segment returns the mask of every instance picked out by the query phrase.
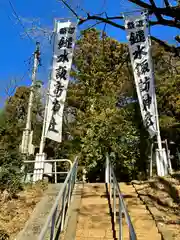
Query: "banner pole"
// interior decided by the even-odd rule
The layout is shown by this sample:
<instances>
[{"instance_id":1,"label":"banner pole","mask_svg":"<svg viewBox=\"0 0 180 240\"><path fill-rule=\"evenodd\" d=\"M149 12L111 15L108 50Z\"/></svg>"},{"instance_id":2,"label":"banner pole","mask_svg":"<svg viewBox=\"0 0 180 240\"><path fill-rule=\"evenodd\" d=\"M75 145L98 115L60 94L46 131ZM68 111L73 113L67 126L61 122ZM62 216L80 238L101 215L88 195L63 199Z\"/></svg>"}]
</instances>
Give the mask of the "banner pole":
<instances>
[{"instance_id":1,"label":"banner pole","mask_svg":"<svg viewBox=\"0 0 180 240\"><path fill-rule=\"evenodd\" d=\"M158 114L157 103L156 94L154 94L155 100L154 102L155 106L155 111L156 111L155 115L156 119L157 133L157 141L159 152L159 157L160 157L158 162L157 163L157 171L159 168L160 173L158 173L158 175L163 176L165 175L165 170L164 161L162 153L162 144L160 132L159 119Z\"/></svg>"},{"instance_id":2,"label":"banner pole","mask_svg":"<svg viewBox=\"0 0 180 240\"><path fill-rule=\"evenodd\" d=\"M153 62L151 64L153 79L154 80L153 83L154 101L155 113L156 127L157 131L156 138L157 136L157 141L159 152L159 159L156 159L157 171L158 175L163 176L165 176L165 163L164 159L163 154L162 142L160 132L159 117L157 104L157 100L155 88L155 78ZM152 60L152 46L150 38L150 26L148 27L149 33L148 32L149 36L148 38L150 47L149 55L150 54ZM149 14L147 14L148 16L148 24L149 22Z\"/></svg>"},{"instance_id":3,"label":"banner pole","mask_svg":"<svg viewBox=\"0 0 180 240\"><path fill-rule=\"evenodd\" d=\"M43 175L45 166L44 166L46 158L46 154L44 153L45 139L45 135L47 120L48 105L49 99L49 90L51 79L51 72L50 77L50 78L48 82L47 92L46 96L44 116L42 132L41 137L39 151L40 152L36 154L36 156L34 165L33 182L35 182L43 179ZM55 20L54 35L55 36L56 25L56 21ZM54 45L55 45L53 40L53 53L54 51ZM53 59L52 60L53 62Z\"/></svg>"},{"instance_id":4,"label":"banner pole","mask_svg":"<svg viewBox=\"0 0 180 240\"><path fill-rule=\"evenodd\" d=\"M42 154L44 150L45 140L45 135L47 120L48 105L49 99L49 89L52 75L52 71L51 70L50 77L48 84L48 88L47 88L48 90L46 96L47 96L46 101L45 108L44 117L43 126L41 138L39 150L39 154ZM55 36L57 29L57 21L55 18L54 23L54 33L53 48L53 56L54 54L55 40ZM52 64L54 60L52 57Z\"/></svg>"},{"instance_id":5,"label":"banner pole","mask_svg":"<svg viewBox=\"0 0 180 240\"><path fill-rule=\"evenodd\" d=\"M149 23L149 15L147 11L143 11L141 15L137 17L135 16L124 16L125 22L125 28L127 31L127 35L132 67L133 69L135 82L142 118L145 126L149 132L151 137L156 136L157 138L158 148L156 158L157 172L159 176L163 176L167 174L167 160L166 155L162 146L160 131L158 112L156 95L155 88L155 79L152 58L150 35L150 29L147 29L147 23Z\"/></svg>"}]
</instances>

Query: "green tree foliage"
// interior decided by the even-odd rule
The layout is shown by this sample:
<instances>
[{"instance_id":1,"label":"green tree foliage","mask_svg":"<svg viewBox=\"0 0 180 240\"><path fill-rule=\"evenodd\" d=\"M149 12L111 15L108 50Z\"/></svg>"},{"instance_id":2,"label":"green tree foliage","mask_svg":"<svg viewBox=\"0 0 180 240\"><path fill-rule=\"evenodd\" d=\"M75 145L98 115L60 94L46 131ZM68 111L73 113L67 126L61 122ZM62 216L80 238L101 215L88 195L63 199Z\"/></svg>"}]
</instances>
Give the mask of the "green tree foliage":
<instances>
[{"instance_id":1,"label":"green tree foliage","mask_svg":"<svg viewBox=\"0 0 180 240\"><path fill-rule=\"evenodd\" d=\"M21 181L22 175L21 177L20 171L22 164L22 157L19 152L19 146L21 143L22 137L22 133L25 126L27 115L28 102L30 90L26 87L20 87L16 89L15 95L7 99L4 109L0 112L0 180L1 184L0 185L1 190L7 189L10 193L10 194L14 194L18 190L21 185ZM34 144L39 144L39 139L41 130L42 122L42 105L40 100L40 96L36 94L36 96L33 104L32 123L32 128L35 132L34 137Z\"/></svg>"},{"instance_id":2,"label":"green tree foliage","mask_svg":"<svg viewBox=\"0 0 180 240\"><path fill-rule=\"evenodd\" d=\"M81 153L81 164L85 165L88 171L89 180L102 180L106 152L114 152L116 156L116 169L129 179L136 170L136 162L139 156L139 134L134 123L135 111L132 103L124 107L117 107L117 103L120 95L122 99L132 95L134 91L132 79L129 73L129 67L127 45L119 43L115 40L105 36L101 37L100 33L93 29L82 33L82 38L77 42L76 47L72 76L74 80L70 83L68 94L68 107L74 110L76 120L71 124L70 133L74 139L76 147Z\"/></svg>"},{"instance_id":3,"label":"green tree foliage","mask_svg":"<svg viewBox=\"0 0 180 240\"><path fill-rule=\"evenodd\" d=\"M180 59L176 57L169 53L166 53L163 48L160 47L156 44L154 44L153 49L153 57L155 74L156 86L157 99L158 103L158 107L160 118L160 124L162 136L167 139L175 141L177 144L180 143L180 131L179 127L180 111L180 96L179 92L180 86Z\"/></svg>"},{"instance_id":4,"label":"green tree foliage","mask_svg":"<svg viewBox=\"0 0 180 240\"><path fill-rule=\"evenodd\" d=\"M16 193L18 190L22 188L21 182L22 176L22 172L21 174L20 170L22 166L22 158L21 156L15 149L10 151L11 150L0 149L0 189L1 191L6 190L8 191L9 195L13 197Z\"/></svg>"},{"instance_id":5,"label":"green tree foliage","mask_svg":"<svg viewBox=\"0 0 180 240\"><path fill-rule=\"evenodd\" d=\"M91 29L82 33L81 39L77 41L72 74L73 81L71 81L68 91L68 96L67 107L75 114L75 121L65 128L74 139L70 141L66 141L61 147L61 151L65 147L67 154L74 154L81 151L81 163L87 167L89 179L94 180L102 178L105 159L104 156L106 151L115 153L115 164L119 176L129 179L137 176L139 172L143 172L147 176L148 163L150 153L151 143L149 136L143 125L138 103L130 103L122 107L117 107L117 102L119 98L123 100L130 96L137 99L132 70L128 54L127 46L105 36L102 37L98 31ZM179 117L179 74L178 59L171 54L164 51L164 49L157 44L153 42L153 56L155 75L158 106L162 139L168 138L171 141L176 128L176 140L180 138L178 125Z\"/></svg>"},{"instance_id":6,"label":"green tree foliage","mask_svg":"<svg viewBox=\"0 0 180 240\"><path fill-rule=\"evenodd\" d=\"M83 32L76 45L72 71L71 75L72 79L69 86L67 100L64 114L63 141L60 145L47 139L47 142L45 150L49 157L73 159L75 155L80 154L80 165L84 165L88 172L87 176L90 181L102 180L104 176L105 155L107 151L113 155L113 161L116 170L121 180L128 180L137 177L139 173L146 173L148 166L148 158L150 147L149 136L143 126L138 102L128 101L129 97L132 99L137 99L132 70L129 57L127 45L108 37L103 32L103 37L96 29L91 29ZM180 144L180 131L179 127L180 109L180 99L179 90L180 84L179 65L179 59L164 51L164 49L157 44L153 43L153 55L159 115L162 139L167 138ZM1 178L2 185L9 189L9 183L11 178L11 187L16 182L13 176L21 177L17 174L22 162L18 152L19 144L21 143L22 133L26 121L29 92L29 88L24 87L20 87L12 97L7 100L5 107L0 113L0 156ZM34 144L39 144L42 124L43 108L38 94L33 105L32 128L35 132L34 137Z\"/></svg>"},{"instance_id":7,"label":"green tree foliage","mask_svg":"<svg viewBox=\"0 0 180 240\"><path fill-rule=\"evenodd\" d=\"M30 89L26 87L19 87L13 96L7 99L4 109L0 116L0 145L4 147L5 149L10 147L12 148L17 147L21 143L22 137L22 132L25 127L26 120L27 116L28 102L29 97ZM39 143L40 127L41 129L42 121L42 116L43 108L40 100L40 96L36 94L36 96L33 104L32 119L32 129L36 132L34 142L35 144Z\"/></svg>"}]
</instances>

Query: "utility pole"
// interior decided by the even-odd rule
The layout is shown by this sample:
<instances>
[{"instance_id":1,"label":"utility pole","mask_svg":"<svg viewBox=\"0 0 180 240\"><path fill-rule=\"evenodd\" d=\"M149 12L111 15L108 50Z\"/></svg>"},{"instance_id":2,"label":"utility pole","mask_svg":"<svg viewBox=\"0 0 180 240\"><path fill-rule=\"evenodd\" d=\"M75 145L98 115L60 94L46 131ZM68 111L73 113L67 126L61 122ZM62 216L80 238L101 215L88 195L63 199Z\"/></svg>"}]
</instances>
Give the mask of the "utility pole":
<instances>
[{"instance_id":1,"label":"utility pole","mask_svg":"<svg viewBox=\"0 0 180 240\"><path fill-rule=\"evenodd\" d=\"M46 100L45 109L43 125L41 138L39 150L39 153L36 154L34 168L33 178L33 182L35 182L39 180L42 180L43 178L44 169L47 168L48 170L48 172L52 172L52 164L45 162L47 158L47 156L45 152L44 153L45 139L46 139L45 137L47 114L48 110L49 94L50 80L49 82L48 91ZM57 26L57 22L55 19L55 23L54 34L56 31ZM52 71L51 73L51 79L52 77ZM53 63L53 58L52 60L52 65ZM53 50L54 52L54 49Z\"/></svg>"},{"instance_id":2,"label":"utility pole","mask_svg":"<svg viewBox=\"0 0 180 240\"><path fill-rule=\"evenodd\" d=\"M34 96L34 90L36 83L36 75L38 67L40 60L40 43L38 42L36 42L36 48L34 54L34 61L32 73L32 84L31 84L29 100L28 105L28 111L27 116L26 127L24 131L23 132L22 143L20 147L21 154L22 153L27 155L35 153L34 152L34 147L32 144L32 140L33 132L31 129L32 111Z\"/></svg>"}]
</instances>

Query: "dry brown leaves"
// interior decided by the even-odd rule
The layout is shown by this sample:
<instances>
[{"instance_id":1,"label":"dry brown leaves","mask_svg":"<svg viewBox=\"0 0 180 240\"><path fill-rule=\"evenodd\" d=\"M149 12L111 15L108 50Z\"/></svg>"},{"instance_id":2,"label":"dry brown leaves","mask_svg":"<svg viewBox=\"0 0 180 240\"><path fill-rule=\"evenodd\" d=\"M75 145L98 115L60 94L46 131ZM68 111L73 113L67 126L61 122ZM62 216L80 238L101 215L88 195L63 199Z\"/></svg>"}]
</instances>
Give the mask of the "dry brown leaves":
<instances>
[{"instance_id":1,"label":"dry brown leaves","mask_svg":"<svg viewBox=\"0 0 180 240\"><path fill-rule=\"evenodd\" d=\"M41 182L40 182L33 185L27 185L24 187L24 191L21 192L17 195L17 199L12 199L4 201L3 196L3 194L0 195L0 230L2 230L7 233L10 237L10 239L14 239L15 235L21 230L22 230L26 222L33 211L35 205L39 202L43 195L44 190L47 188L47 185Z\"/></svg>"},{"instance_id":2,"label":"dry brown leaves","mask_svg":"<svg viewBox=\"0 0 180 240\"><path fill-rule=\"evenodd\" d=\"M176 177L156 178L149 181L145 183L139 185L135 185L139 195L143 200L148 207L152 214L156 220L158 225L162 232L163 230L168 240L174 239L179 239L180 233L180 173ZM169 232L169 237L168 235Z\"/></svg>"}]
</instances>

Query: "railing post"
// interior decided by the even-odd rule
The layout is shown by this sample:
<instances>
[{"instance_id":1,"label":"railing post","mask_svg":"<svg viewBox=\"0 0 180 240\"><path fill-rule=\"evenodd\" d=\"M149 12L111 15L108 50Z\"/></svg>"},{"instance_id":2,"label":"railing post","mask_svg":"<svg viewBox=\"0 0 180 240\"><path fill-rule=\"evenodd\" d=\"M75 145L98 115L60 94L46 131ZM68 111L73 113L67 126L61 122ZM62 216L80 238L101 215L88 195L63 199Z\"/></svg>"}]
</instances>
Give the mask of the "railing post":
<instances>
[{"instance_id":1,"label":"railing post","mask_svg":"<svg viewBox=\"0 0 180 240\"><path fill-rule=\"evenodd\" d=\"M109 158L108 154L106 154L106 158L105 169L105 182L108 186L110 178L109 173L109 169L110 171L109 166Z\"/></svg>"},{"instance_id":2,"label":"railing post","mask_svg":"<svg viewBox=\"0 0 180 240\"><path fill-rule=\"evenodd\" d=\"M75 171L75 184L76 182L78 169L78 162L76 162Z\"/></svg>"},{"instance_id":3,"label":"railing post","mask_svg":"<svg viewBox=\"0 0 180 240\"><path fill-rule=\"evenodd\" d=\"M111 167L109 167L109 185L108 183L109 187L109 192L110 200L111 202Z\"/></svg>"},{"instance_id":4,"label":"railing post","mask_svg":"<svg viewBox=\"0 0 180 240\"><path fill-rule=\"evenodd\" d=\"M54 239L55 227L55 223L57 211L57 207L52 217L51 229L50 240L53 240Z\"/></svg>"},{"instance_id":5,"label":"railing post","mask_svg":"<svg viewBox=\"0 0 180 240\"><path fill-rule=\"evenodd\" d=\"M55 177L55 183L57 183L57 165L55 160L54 165Z\"/></svg>"},{"instance_id":6,"label":"railing post","mask_svg":"<svg viewBox=\"0 0 180 240\"><path fill-rule=\"evenodd\" d=\"M64 226L65 214L66 200L66 187L65 187L62 200L62 216L61 220L62 218L61 223L61 232L63 230Z\"/></svg>"},{"instance_id":7,"label":"railing post","mask_svg":"<svg viewBox=\"0 0 180 240\"><path fill-rule=\"evenodd\" d=\"M73 190L73 186L71 186L72 182L72 179L73 175L71 175L69 181L69 182L68 186L69 184L68 189L68 208L70 203L71 197L71 193L72 195L71 190L72 188Z\"/></svg>"},{"instance_id":8,"label":"railing post","mask_svg":"<svg viewBox=\"0 0 180 240\"><path fill-rule=\"evenodd\" d=\"M119 203L118 209L119 217L118 221L119 229L119 233L118 240L122 240L123 238L123 232L122 217L122 213L126 214L125 215L126 222L128 226L129 232L129 239L131 240L135 240L137 239L136 236L131 220L124 202L123 197L121 193L119 185L115 175L114 170L112 166L111 162L108 155L106 155L106 161L105 176L105 180L108 185L108 191L110 200L110 204L112 208L113 216L113 222L115 226L115 230L116 228L117 224L116 214L117 210L116 208ZM116 195L118 192L118 200L119 200L116 204Z\"/></svg>"},{"instance_id":9,"label":"railing post","mask_svg":"<svg viewBox=\"0 0 180 240\"><path fill-rule=\"evenodd\" d=\"M72 183L72 190L73 190L75 184L76 178L76 171L72 172L72 181L71 179ZM71 192L72 195L72 191Z\"/></svg>"},{"instance_id":10,"label":"railing post","mask_svg":"<svg viewBox=\"0 0 180 240\"><path fill-rule=\"evenodd\" d=\"M38 237L38 240L42 240L46 239L53 240L57 237L56 234L58 230L63 231L66 218L66 208L68 205L68 199L71 199L71 194L73 190L73 181L74 181L76 177L77 163L78 159L76 158L69 173L68 174L64 183L58 194L52 207L45 223ZM47 239L47 235L48 233L48 237Z\"/></svg>"},{"instance_id":11,"label":"railing post","mask_svg":"<svg viewBox=\"0 0 180 240\"><path fill-rule=\"evenodd\" d=\"M113 208L114 220L114 224L116 224L116 187L114 181L113 182Z\"/></svg>"},{"instance_id":12,"label":"railing post","mask_svg":"<svg viewBox=\"0 0 180 240\"><path fill-rule=\"evenodd\" d=\"M74 188L75 183L76 185L77 174L78 166L78 162L76 162L74 173L74 175L72 172L72 183L71 190L72 188L71 193L72 196L72 192Z\"/></svg>"},{"instance_id":13,"label":"railing post","mask_svg":"<svg viewBox=\"0 0 180 240\"><path fill-rule=\"evenodd\" d=\"M122 240L122 210L121 199L119 199L119 240Z\"/></svg>"}]
</instances>

